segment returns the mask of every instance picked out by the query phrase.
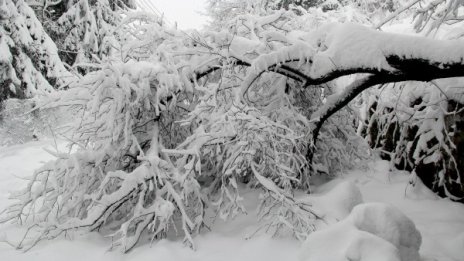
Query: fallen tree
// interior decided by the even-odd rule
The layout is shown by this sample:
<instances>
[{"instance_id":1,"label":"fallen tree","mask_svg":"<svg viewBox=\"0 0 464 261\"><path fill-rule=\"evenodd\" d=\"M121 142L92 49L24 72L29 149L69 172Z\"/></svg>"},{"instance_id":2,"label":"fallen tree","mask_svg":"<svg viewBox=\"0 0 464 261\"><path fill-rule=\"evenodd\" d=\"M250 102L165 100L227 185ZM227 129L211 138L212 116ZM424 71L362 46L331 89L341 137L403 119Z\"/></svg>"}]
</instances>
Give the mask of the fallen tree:
<instances>
[{"instance_id":1,"label":"fallen tree","mask_svg":"<svg viewBox=\"0 0 464 261\"><path fill-rule=\"evenodd\" d=\"M314 230L316 221L323 218L306 203L294 197L295 188L310 191L310 176L319 173L331 173L362 163L365 142L356 135L357 116L347 105L362 92L375 85L408 81L429 81L435 79L464 76L464 42L459 40L448 41L387 33L350 23L333 23L315 28L307 19L320 19L320 12L297 15L292 10L258 12L240 15L224 30L189 35L167 26L144 14L137 13L126 17L120 33L128 38L120 51L121 61L100 66L99 70L88 74L71 89L51 97L46 107L62 106L71 107L79 117L73 127L73 135L68 138L77 151L73 153L55 153L58 158L37 171L25 189L11 196L17 201L5 211L1 221L19 221L32 226L26 241L19 243L18 248L29 248L41 240L77 230L98 231L113 238L114 245L128 251L134 247L146 230L153 240L177 231L189 245L194 246L193 236L205 226L205 213L208 208L224 220L246 211L241 201L239 183L263 190L259 212L265 229L275 234L286 231L301 239ZM347 76L354 78L343 90L337 92L335 80ZM141 23L136 28L133 21Z\"/></svg>"}]
</instances>

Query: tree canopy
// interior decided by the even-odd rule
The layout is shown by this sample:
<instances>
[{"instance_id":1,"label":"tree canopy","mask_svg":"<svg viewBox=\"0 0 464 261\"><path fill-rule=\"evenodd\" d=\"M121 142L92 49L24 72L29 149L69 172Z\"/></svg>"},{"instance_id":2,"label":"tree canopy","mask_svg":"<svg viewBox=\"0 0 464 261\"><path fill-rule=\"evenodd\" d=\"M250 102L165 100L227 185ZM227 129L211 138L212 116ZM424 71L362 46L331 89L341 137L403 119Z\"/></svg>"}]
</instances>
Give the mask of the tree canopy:
<instances>
[{"instance_id":1,"label":"tree canopy","mask_svg":"<svg viewBox=\"0 0 464 261\"><path fill-rule=\"evenodd\" d=\"M312 7L317 1L210 1L209 12L213 14L213 26L202 32L184 32L163 23L162 18L142 12L126 12L112 28L111 37L96 24L108 3L98 0L95 16L73 17L61 23L71 26L81 19L85 22L74 29L87 32L76 38L58 37L65 48L88 58L85 62L92 69L78 71L79 76L66 90L53 92L44 99L42 108L68 106L76 118L67 137L73 148L72 153L54 152L57 158L36 171L25 189L14 194L15 203L3 213L2 221L19 221L33 226L33 237L21 242L18 247L30 248L41 240L53 238L72 230L99 231L112 237L114 245L127 252L135 246L144 232L148 231L152 240L163 237L175 228L186 243L194 247L193 236L206 226L205 213L210 210L226 220L246 211L239 188L245 185L262 190L259 218L263 221L263 228L274 234L289 233L302 240L315 228L315 222L324 219L309 204L294 197L297 190L311 191L311 178L315 175L334 175L340 170L361 164L369 152L367 141L357 135L358 122L363 120L352 101L370 106L369 99L360 97L368 89L410 81L421 82L464 76L464 42L460 39L463 28L458 26L463 3L457 0L417 1L402 5L397 1L328 1L332 8ZM422 35L405 35L381 31L383 25L402 15L415 18L415 28ZM19 81L13 72L19 57L11 51L0 57L2 68L2 90ZM25 10L5 17L32 18L46 41L50 41L29 7L22 1L5 0L12 10ZM22 52L30 45L15 39L15 32L2 23L1 50L12 50L14 45L23 44ZM442 27L456 27L454 39L426 36L439 32ZM62 55L56 61L64 76L71 73L61 62L70 58ZM87 1L81 0L74 8L90 9ZM374 11L383 7L387 15L377 16ZM51 42L46 48L57 54L57 47ZM84 61L75 57L69 65ZM404 89L412 88L412 84L401 84ZM81 46L74 39L83 40ZM21 22L10 22L16 26Z\"/></svg>"}]
</instances>

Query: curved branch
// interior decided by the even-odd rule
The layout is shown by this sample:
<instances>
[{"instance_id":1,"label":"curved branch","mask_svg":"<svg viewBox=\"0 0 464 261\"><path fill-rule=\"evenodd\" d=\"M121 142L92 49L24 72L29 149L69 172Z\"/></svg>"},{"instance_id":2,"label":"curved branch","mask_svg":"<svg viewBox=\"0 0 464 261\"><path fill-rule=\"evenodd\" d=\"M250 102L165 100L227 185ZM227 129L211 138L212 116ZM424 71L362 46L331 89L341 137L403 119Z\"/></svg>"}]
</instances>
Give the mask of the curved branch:
<instances>
[{"instance_id":1,"label":"curved branch","mask_svg":"<svg viewBox=\"0 0 464 261\"><path fill-rule=\"evenodd\" d=\"M241 87L241 98L246 102L246 94L251 85L265 72L273 71L302 83L304 87L323 84L343 76L358 74L369 74L369 76L356 80L341 93L329 97L327 103L314 113L312 119L312 137L310 142L313 146L309 153L312 160L312 151L324 122L331 116L345 106L359 94L368 88L378 84L384 84L405 81L430 81L436 79L454 77L464 77L464 41L446 41L414 36L403 35L381 32L362 26L346 23L348 24L333 24L325 26L303 38L306 42L300 41L270 53L261 55L251 62L235 58L237 65L251 67ZM308 75L290 65L296 62L309 65L309 73ZM220 63L216 66L196 73L197 77L202 77L210 72L221 68Z\"/></svg>"},{"instance_id":2,"label":"curved branch","mask_svg":"<svg viewBox=\"0 0 464 261\"><path fill-rule=\"evenodd\" d=\"M310 78L306 75L298 70L288 65L282 64L277 64L270 66L267 71L272 71L302 83L306 83ZM220 60L215 63L201 68L197 68L193 73L192 77L189 78L192 82L200 79L206 76L215 71L223 68L222 63L223 65L223 60ZM236 57L228 57L233 59L235 65L242 66L251 67L252 65L251 63L240 59Z\"/></svg>"},{"instance_id":3,"label":"curved branch","mask_svg":"<svg viewBox=\"0 0 464 261\"><path fill-rule=\"evenodd\" d=\"M464 64L458 63L446 64L448 65L429 64L428 61L419 59L407 59L403 60L398 57L391 56L390 63L400 70L400 73L388 73L383 72L367 76L357 80L345 88L343 92L331 95L327 98L327 102L314 113L311 120L312 126L312 135L310 143L314 147L308 151L307 159L312 160L315 145L321 129L324 123L334 114L340 110L365 90L373 86L380 84L384 84L407 81L429 81L437 79L456 77L464 77Z\"/></svg>"},{"instance_id":4,"label":"curved branch","mask_svg":"<svg viewBox=\"0 0 464 261\"><path fill-rule=\"evenodd\" d=\"M253 61L251 72L247 76L242 85L242 98L252 83L265 71L269 71L273 68L287 66L293 62L305 63L309 65L309 75L303 74L302 78L305 82L304 86L319 85L343 76L361 73L377 74L408 74L410 80L428 80L437 78L427 76L445 69L450 77L462 75L456 70L461 68L464 61L464 41L454 40L439 40L421 37L381 32L363 26L346 23L348 24L331 24L322 27L318 30L307 35L305 44L300 42L280 49L268 54L262 55Z\"/></svg>"}]
</instances>

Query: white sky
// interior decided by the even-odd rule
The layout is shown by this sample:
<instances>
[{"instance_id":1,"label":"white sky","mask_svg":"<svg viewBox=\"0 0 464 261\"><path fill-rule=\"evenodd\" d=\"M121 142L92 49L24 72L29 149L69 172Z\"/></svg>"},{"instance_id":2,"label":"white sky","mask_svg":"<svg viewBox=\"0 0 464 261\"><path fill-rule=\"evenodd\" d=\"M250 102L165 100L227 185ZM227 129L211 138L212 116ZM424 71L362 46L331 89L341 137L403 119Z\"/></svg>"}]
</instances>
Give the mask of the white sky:
<instances>
[{"instance_id":1,"label":"white sky","mask_svg":"<svg viewBox=\"0 0 464 261\"><path fill-rule=\"evenodd\" d=\"M142 5L146 6L145 2L149 2L155 7L163 14L167 21L172 23L177 22L178 28L183 29L199 29L205 24L207 20L206 16L199 14L204 13L204 9L206 4L206 0L138 0Z\"/></svg>"}]
</instances>

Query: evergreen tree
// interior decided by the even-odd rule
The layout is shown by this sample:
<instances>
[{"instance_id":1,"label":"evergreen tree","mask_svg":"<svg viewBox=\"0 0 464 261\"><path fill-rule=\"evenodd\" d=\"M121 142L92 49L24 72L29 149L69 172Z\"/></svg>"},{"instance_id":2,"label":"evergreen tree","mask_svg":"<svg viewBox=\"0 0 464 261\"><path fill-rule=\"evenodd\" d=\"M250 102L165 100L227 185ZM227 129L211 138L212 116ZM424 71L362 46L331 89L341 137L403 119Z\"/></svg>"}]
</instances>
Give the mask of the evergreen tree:
<instances>
[{"instance_id":1,"label":"evergreen tree","mask_svg":"<svg viewBox=\"0 0 464 261\"><path fill-rule=\"evenodd\" d=\"M37 18L33 10L22 0L2 0L0 7L0 102L5 99L12 97L22 98L31 97L37 94L41 94L50 92L54 89L68 86L76 78L66 68L59 58L57 47L53 41L44 30L41 23Z\"/></svg>"},{"instance_id":2,"label":"evergreen tree","mask_svg":"<svg viewBox=\"0 0 464 261\"><path fill-rule=\"evenodd\" d=\"M119 44L116 29L122 19L122 15L130 8L135 8L135 3L131 0L117 1L119 0L97 0L93 1L85 0L71 0L67 1L61 1L57 4L52 6L46 6L41 12L45 27L47 31L59 48L59 53L62 60L71 66L78 65L81 73L85 73L87 63L98 63L110 57L111 51L115 48L119 48Z\"/></svg>"}]
</instances>

